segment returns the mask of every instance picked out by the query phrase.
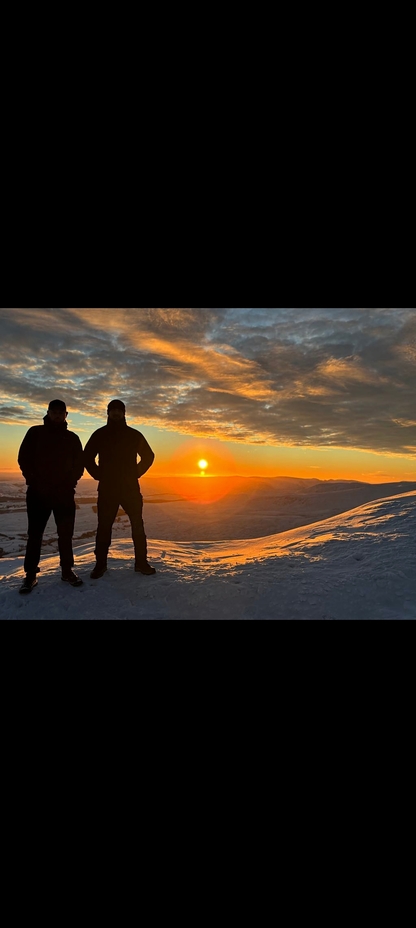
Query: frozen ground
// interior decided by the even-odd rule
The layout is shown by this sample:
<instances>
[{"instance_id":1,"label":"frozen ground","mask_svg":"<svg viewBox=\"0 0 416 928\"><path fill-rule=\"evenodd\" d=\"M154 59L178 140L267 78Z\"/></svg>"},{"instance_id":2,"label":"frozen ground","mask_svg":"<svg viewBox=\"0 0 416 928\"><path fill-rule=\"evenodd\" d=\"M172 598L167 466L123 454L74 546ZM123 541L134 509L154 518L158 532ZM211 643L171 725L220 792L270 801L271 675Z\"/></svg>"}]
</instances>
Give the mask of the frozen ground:
<instances>
[{"instance_id":1,"label":"frozen ground","mask_svg":"<svg viewBox=\"0 0 416 928\"><path fill-rule=\"evenodd\" d=\"M85 581L80 589L72 589L60 581L58 558L53 554L42 558L38 587L27 597L19 596L18 591L23 573L23 556L5 556L0 559L0 618L12 620L55 619L229 620L333 620L416 619L416 490L366 503L350 511L278 534L252 539L195 542L156 540L149 542L149 559L157 569L156 577L135 575L132 544L128 537L118 537L113 541L108 573L99 581L90 581L89 574L94 562L93 541L87 540L75 547L76 569Z\"/></svg>"}]
</instances>

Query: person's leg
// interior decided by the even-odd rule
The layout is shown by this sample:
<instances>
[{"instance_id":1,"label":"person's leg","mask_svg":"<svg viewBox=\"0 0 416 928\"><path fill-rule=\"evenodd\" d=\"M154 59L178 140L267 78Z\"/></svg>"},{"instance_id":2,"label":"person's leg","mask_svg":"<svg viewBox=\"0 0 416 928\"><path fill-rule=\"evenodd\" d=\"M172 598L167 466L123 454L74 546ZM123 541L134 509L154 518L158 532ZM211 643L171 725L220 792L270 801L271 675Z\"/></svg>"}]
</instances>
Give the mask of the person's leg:
<instances>
[{"instance_id":1,"label":"person's leg","mask_svg":"<svg viewBox=\"0 0 416 928\"><path fill-rule=\"evenodd\" d=\"M121 497L120 504L123 508L130 519L135 555L135 559L136 565L141 564L146 564L147 560L147 542L142 515L143 505L143 499L138 487L123 493Z\"/></svg>"},{"instance_id":2,"label":"person's leg","mask_svg":"<svg viewBox=\"0 0 416 928\"><path fill-rule=\"evenodd\" d=\"M74 530L76 507L74 497L74 491L70 491L56 500L54 500L53 510L58 536L58 544L60 556L60 564L63 573L70 571L74 564L72 541Z\"/></svg>"},{"instance_id":3,"label":"person's leg","mask_svg":"<svg viewBox=\"0 0 416 928\"><path fill-rule=\"evenodd\" d=\"M97 564L101 565L106 564L108 552L111 543L112 531L112 527L118 511L119 505L119 497L117 493L99 490L97 505L98 522L96 540L95 553Z\"/></svg>"},{"instance_id":4,"label":"person's leg","mask_svg":"<svg viewBox=\"0 0 416 928\"><path fill-rule=\"evenodd\" d=\"M35 490L29 487L26 494L28 522L28 538L24 566L25 573L29 575L34 575L39 572L39 565L42 541L44 531L52 510L50 500L37 494Z\"/></svg>"}]
</instances>

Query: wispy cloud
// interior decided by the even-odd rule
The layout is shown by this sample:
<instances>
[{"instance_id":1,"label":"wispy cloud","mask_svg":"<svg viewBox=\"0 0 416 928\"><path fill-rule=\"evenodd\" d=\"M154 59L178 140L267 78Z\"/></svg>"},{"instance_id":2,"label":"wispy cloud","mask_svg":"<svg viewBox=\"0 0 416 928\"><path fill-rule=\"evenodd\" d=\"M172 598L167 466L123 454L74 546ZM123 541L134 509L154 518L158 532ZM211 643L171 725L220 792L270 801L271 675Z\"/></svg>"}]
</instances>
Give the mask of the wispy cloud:
<instances>
[{"instance_id":1,"label":"wispy cloud","mask_svg":"<svg viewBox=\"0 0 416 928\"><path fill-rule=\"evenodd\" d=\"M260 443L326 447L332 446L411 454L416 443L416 310L409 309L113 308L55 309L0 309L0 422L25 422L44 411L51 398L63 397L70 410L102 420L108 400L120 395L126 403L129 421L160 426L194 435Z\"/></svg>"}]
</instances>

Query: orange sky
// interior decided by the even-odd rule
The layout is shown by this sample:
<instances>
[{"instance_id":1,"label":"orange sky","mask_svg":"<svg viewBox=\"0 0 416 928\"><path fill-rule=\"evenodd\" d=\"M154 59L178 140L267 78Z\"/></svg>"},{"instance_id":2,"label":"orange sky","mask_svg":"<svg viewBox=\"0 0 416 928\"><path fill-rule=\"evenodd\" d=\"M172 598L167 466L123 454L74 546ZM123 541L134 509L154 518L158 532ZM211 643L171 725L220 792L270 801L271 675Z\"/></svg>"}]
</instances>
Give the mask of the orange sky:
<instances>
[{"instance_id":1,"label":"orange sky","mask_svg":"<svg viewBox=\"0 0 416 928\"><path fill-rule=\"evenodd\" d=\"M194 476L206 480L213 476L291 476L304 478L331 479L352 479L372 483L383 483L391 481L416 481L416 469L411 458L397 455L385 455L368 452L330 448L326 449L305 449L293 447L262 446L239 443L231 443L201 438L190 439L186 436L177 435L175 444L172 438L166 439L160 431L153 435L144 427L143 431L156 453L155 463L149 472L149 476ZM4 443L0 460L0 479L5 479L3 475L20 475L16 462L18 447L27 428L13 427L9 431L7 444ZM198 462L203 457L209 465L202 478ZM77 430L84 445L89 436Z\"/></svg>"}]
</instances>

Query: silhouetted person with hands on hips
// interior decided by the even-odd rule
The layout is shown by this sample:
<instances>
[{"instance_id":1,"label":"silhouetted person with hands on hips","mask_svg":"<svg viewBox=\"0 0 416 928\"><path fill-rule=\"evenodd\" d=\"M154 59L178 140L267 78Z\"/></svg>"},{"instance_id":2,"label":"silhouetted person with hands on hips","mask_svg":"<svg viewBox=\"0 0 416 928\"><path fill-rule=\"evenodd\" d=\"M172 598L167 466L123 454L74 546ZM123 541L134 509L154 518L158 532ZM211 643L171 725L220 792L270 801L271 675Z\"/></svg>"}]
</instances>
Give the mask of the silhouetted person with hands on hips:
<instances>
[{"instance_id":1,"label":"silhouetted person with hands on hips","mask_svg":"<svg viewBox=\"0 0 416 928\"><path fill-rule=\"evenodd\" d=\"M80 586L83 582L73 571L74 561L72 545L76 508L74 496L76 484L83 474L84 470L82 446L79 437L68 429L66 404L60 400L52 400L49 405L43 424L31 427L24 438L19 450L18 462L28 487L26 496L28 520L28 538L24 566L26 576L19 593L30 593L37 581L43 534L52 511L57 529L62 579L72 586Z\"/></svg>"},{"instance_id":2,"label":"silhouetted person with hands on hips","mask_svg":"<svg viewBox=\"0 0 416 928\"><path fill-rule=\"evenodd\" d=\"M95 552L96 564L90 576L94 579L99 579L106 572L108 551L111 543L112 527L120 505L130 518L135 554L135 571L147 575L156 574L155 569L147 562L147 543L142 516L143 502L138 479L146 473L153 463L155 455L144 437L139 431L127 426L125 415L125 404L119 400L114 400L108 404L108 424L94 432L87 444L84 451L85 468L94 479L99 481L98 494L98 521ZM137 454L141 460L137 463ZM96 460L97 454L99 460L97 465Z\"/></svg>"}]
</instances>

